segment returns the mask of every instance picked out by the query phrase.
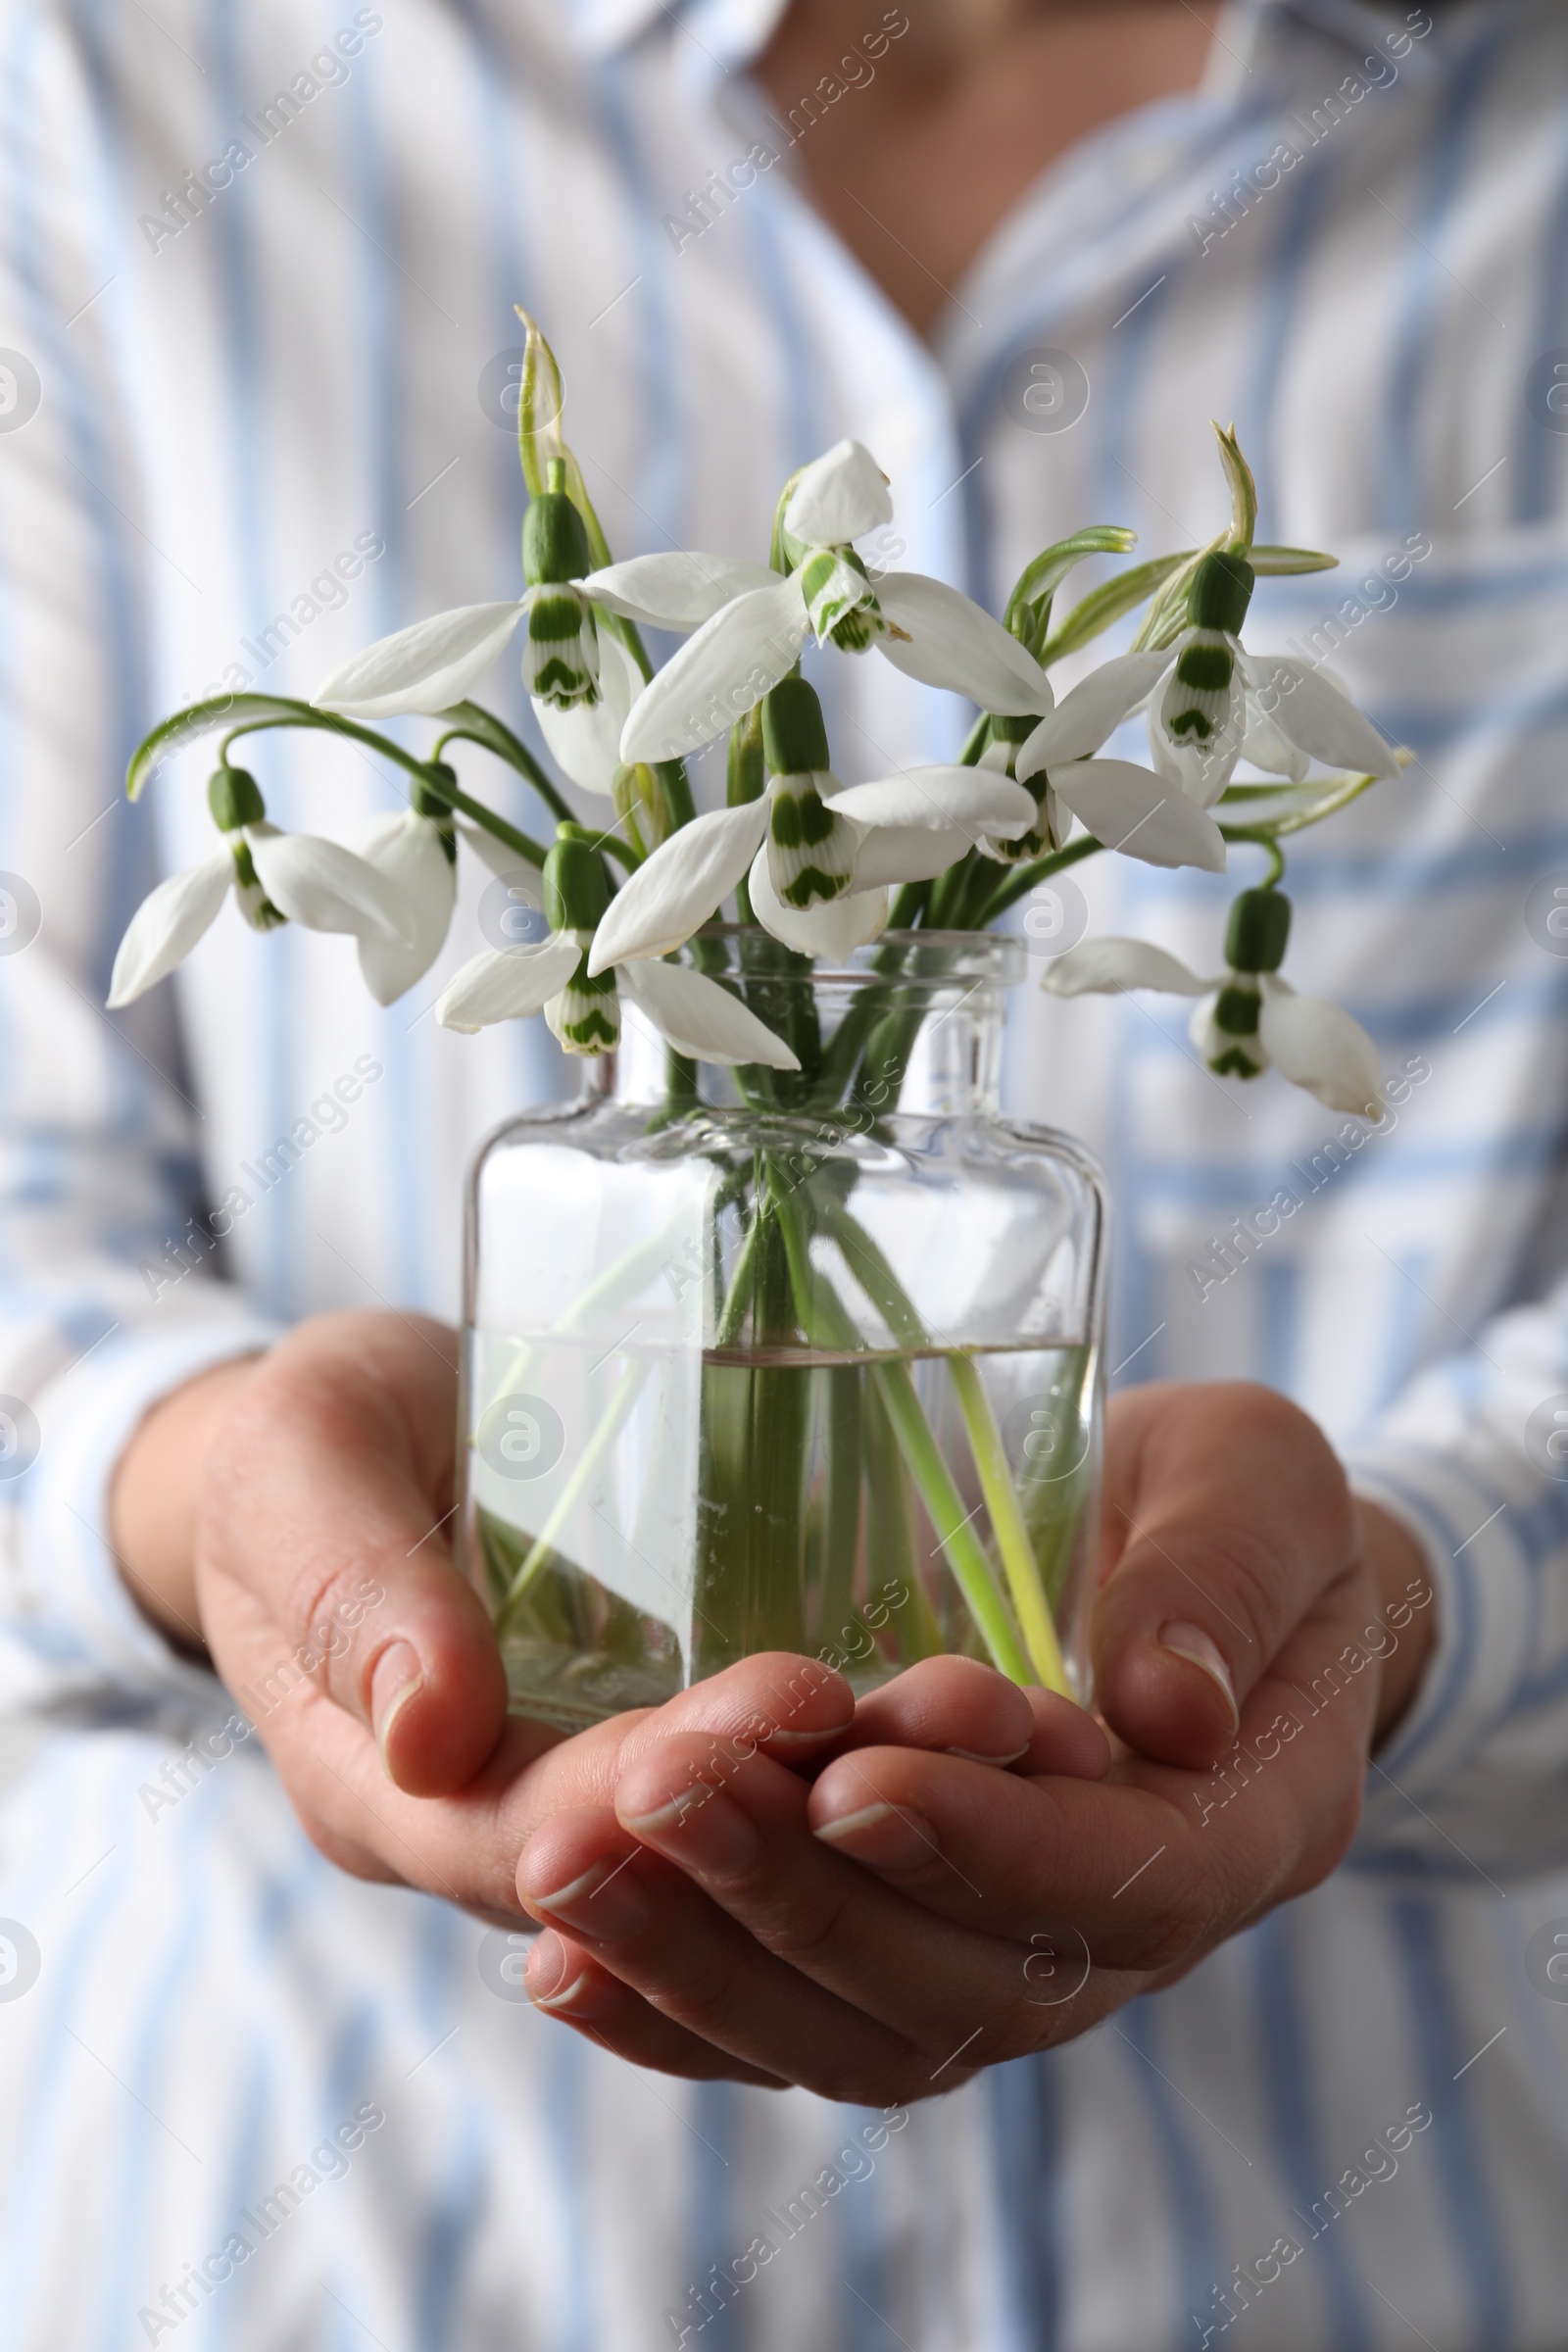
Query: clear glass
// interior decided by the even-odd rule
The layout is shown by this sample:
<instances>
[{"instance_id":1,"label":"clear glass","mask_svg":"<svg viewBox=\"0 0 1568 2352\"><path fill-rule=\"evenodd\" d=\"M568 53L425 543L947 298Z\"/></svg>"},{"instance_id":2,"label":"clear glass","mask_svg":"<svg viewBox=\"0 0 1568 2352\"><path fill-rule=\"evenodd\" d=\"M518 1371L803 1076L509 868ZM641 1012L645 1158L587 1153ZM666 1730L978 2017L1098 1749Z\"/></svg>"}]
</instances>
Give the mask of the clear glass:
<instances>
[{"instance_id":1,"label":"clear glass","mask_svg":"<svg viewBox=\"0 0 1568 2352\"><path fill-rule=\"evenodd\" d=\"M655 1703L744 1655L774 1648L822 1656L864 1690L930 1653L959 1652L1089 1697L1085 1622L1098 1516L1106 1198L1100 1170L1071 1139L1000 1117L997 1091L1005 992L1024 973L1022 943L998 935L888 934L844 971L817 970L754 930L715 925L687 949L691 962L735 986L802 1056L802 1077L680 1061L624 1002L621 1050L586 1067L582 1100L507 1123L478 1152L467 1218L461 1493L465 1559L499 1627L514 1710L574 1730L627 1707Z\"/></svg>"}]
</instances>

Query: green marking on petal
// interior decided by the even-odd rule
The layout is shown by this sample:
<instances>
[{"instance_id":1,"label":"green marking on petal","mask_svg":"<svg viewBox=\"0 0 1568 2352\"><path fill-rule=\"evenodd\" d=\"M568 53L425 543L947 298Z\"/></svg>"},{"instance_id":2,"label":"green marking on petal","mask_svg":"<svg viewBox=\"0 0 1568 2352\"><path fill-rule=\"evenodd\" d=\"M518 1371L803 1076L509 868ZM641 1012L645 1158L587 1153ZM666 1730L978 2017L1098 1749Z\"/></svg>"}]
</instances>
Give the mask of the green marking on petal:
<instances>
[{"instance_id":1,"label":"green marking on petal","mask_svg":"<svg viewBox=\"0 0 1568 2352\"><path fill-rule=\"evenodd\" d=\"M1216 1075L1252 1079L1262 1075L1264 1064L1250 1057L1243 1048L1236 1046L1208 1061L1207 1068Z\"/></svg>"},{"instance_id":2,"label":"green marking on petal","mask_svg":"<svg viewBox=\"0 0 1568 2352\"><path fill-rule=\"evenodd\" d=\"M785 904L802 910L814 903L830 901L845 893L851 877L846 873L831 873L810 865L801 868L789 885L778 890L779 897Z\"/></svg>"},{"instance_id":3,"label":"green marking on petal","mask_svg":"<svg viewBox=\"0 0 1568 2352\"><path fill-rule=\"evenodd\" d=\"M586 954L570 983L545 1007L547 1023L566 1053L589 1056L615 1050L620 1038L620 1007L615 976L612 969L592 978L586 973Z\"/></svg>"},{"instance_id":4,"label":"green marking on petal","mask_svg":"<svg viewBox=\"0 0 1568 2352\"><path fill-rule=\"evenodd\" d=\"M1257 1035L1261 997L1255 988L1232 983L1220 991L1215 1003L1213 1016L1215 1026L1229 1035L1240 1038Z\"/></svg>"},{"instance_id":5,"label":"green marking on petal","mask_svg":"<svg viewBox=\"0 0 1568 2352\"><path fill-rule=\"evenodd\" d=\"M529 695L564 709L599 701L597 633L591 609L573 589L550 586L534 591L529 600L527 632L522 655L522 680Z\"/></svg>"},{"instance_id":6,"label":"green marking on petal","mask_svg":"<svg viewBox=\"0 0 1568 2352\"><path fill-rule=\"evenodd\" d=\"M1234 658L1228 645L1205 637L1190 642L1176 663L1176 675L1182 684L1202 692L1221 692L1229 687L1234 671Z\"/></svg>"},{"instance_id":7,"label":"green marking on petal","mask_svg":"<svg viewBox=\"0 0 1568 2352\"><path fill-rule=\"evenodd\" d=\"M819 793L817 776L809 774L775 777L770 788L768 865L774 889L783 903L798 908L841 896L851 885L858 838L853 828L827 808Z\"/></svg>"}]
</instances>

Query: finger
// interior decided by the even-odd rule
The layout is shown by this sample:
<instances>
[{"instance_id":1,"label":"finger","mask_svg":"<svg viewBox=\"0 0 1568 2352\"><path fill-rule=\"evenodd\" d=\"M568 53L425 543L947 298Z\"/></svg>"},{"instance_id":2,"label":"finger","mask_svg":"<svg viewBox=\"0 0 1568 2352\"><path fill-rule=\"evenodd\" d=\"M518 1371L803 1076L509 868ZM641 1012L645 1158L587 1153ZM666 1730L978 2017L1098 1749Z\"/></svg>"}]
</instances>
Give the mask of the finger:
<instances>
[{"instance_id":1,"label":"finger","mask_svg":"<svg viewBox=\"0 0 1568 2352\"><path fill-rule=\"evenodd\" d=\"M906 2041L769 1949L710 1896L710 1886L726 1882L728 1867L685 1871L628 1836L625 1827L586 1809L574 1816L555 1815L524 1850L517 1867L517 1889L528 1911L590 1955L669 2021L750 2067L805 2085L831 2099L892 2094L908 2079L910 2052ZM704 1855L716 1856L736 1820L749 1827L729 1793L721 1790L695 1806L679 1767L660 1784L675 1789L690 1818L705 1825ZM736 1777L765 1774L793 1789L798 1807L804 1804L804 1786L793 1773L758 1755ZM885 1906L897 1901L861 1874L851 1874ZM636 1848L612 1868L613 1840Z\"/></svg>"},{"instance_id":2,"label":"finger","mask_svg":"<svg viewBox=\"0 0 1568 2352\"><path fill-rule=\"evenodd\" d=\"M583 1945L547 1928L536 1940L527 1960L524 1982L533 2004L629 2064L692 2080L730 2080L769 2088L787 2087L785 2080L735 2059L662 2015L631 1988L606 1970Z\"/></svg>"},{"instance_id":3,"label":"finger","mask_svg":"<svg viewBox=\"0 0 1568 2352\"><path fill-rule=\"evenodd\" d=\"M678 1740L634 1762L617 1785L616 1805L621 1825L687 1875L764 1949L932 2059L941 2059L979 2025L992 2029L992 2055L999 2054L998 2028L1011 2041L1023 1998L1018 1953L998 1938L911 1909L901 1897L808 1835L807 1784L763 1757L755 1758L726 1788L693 1801ZM1005 1785L993 1766L953 1765L983 1783ZM836 1773L856 1771L853 1754L829 1768ZM978 1889L970 1886L977 1914L984 1908ZM946 1864L969 1887L961 1865ZM928 1765L952 1763L921 1753Z\"/></svg>"},{"instance_id":4,"label":"finger","mask_svg":"<svg viewBox=\"0 0 1568 2352\"><path fill-rule=\"evenodd\" d=\"M507 1709L507 1680L480 1596L452 1564L444 1532L450 1516L456 1398L453 1334L431 1321L384 1315L316 1317L259 1365L215 1446L203 1503L199 1548L205 1616L224 1679L267 1738L276 1707L306 1678L375 1735L388 1776L412 1794L449 1793L466 1783L495 1745Z\"/></svg>"},{"instance_id":5,"label":"finger","mask_svg":"<svg viewBox=\"0 0 1568 2352\"><path fill-rule=\"evenodd\" d=\"M1290 1633L1355 1557L1356 1528L1343 1470L1317 1426L1272 1391L1239 1384L1167 1384L1118 1398L1108 1446L1107 1520L1114 1564L1097 1599L1091 1638L1097 1699L1108 1725L1135 1750L1169 1763L1198 1767L1217 1759L1235 1739L1241 1707Z\"/></svg>"},{"instance_id":6,"label":"finger","mask_svg":"<svg viewBox=\"0 0 1568 2352\"><path fill-rule=\"evenodd\" d=\"M270 1751L289 1797L314 1842L341 1866L367 1876L393 1876L458 1903L514 1920L519 1915L518 1855L560 1817L585 1813L609 1828L611 1865L625 1854L630 1840L615 1823L610 1800L625 1762L670 1737L702 1732L719 1760L709 1777L717 1786L741 1758L772 1745L791 1758L828 1743L853 1714L853 1696L840 1678L809 1660L764 1654L746 1660L678 1695L666 1707L618 1715L572 1739L525 1718L511 1718L484 1765L461 1788L444 1796L414 1798L387 1778L368 1731L308 1679L289 1690L269 1727Z\"/></svg>"},{"instance_id":7,"label":"finger","mask_svg":"<svg viewBox=\"0 0 1568 2352\"><path fill-rule=\"evenodd\" d=\"M1248 1702L1238 1745L1220 1767L1199 1776L1135 1757L1117 1763L1102 1783L989 1773L961 1760L893 1747L831 1762L807 1793L807 1816L816 1833L906 1895L956 1923L1017 1938L1058 1930L1084 1938L1097 1966L1152 1971L1180 1964L1287 1895L1302 1891L1334 1866L1353 1831L1362 1782L1376 1674L1348 1667L1361 1588L1348 1578L1310 1614Z\"/></svg>"},{"instance_id":8,"label":"finger","mask_svg":"<svg viewBox=\"0 0 1568 2352\"><path fill-rule=\"evenodd\" d=\"M960 1656L924 1660L859 1699L851 1729L835 1745L835 1754L863 1746L899 1744L946 1751L997 1766L1099 1776L1109 1765L1109 1746L1094 1718L1065 1699L1037 1688L1022 1689L980 1662Z\"/></svg>"}]
</instances>

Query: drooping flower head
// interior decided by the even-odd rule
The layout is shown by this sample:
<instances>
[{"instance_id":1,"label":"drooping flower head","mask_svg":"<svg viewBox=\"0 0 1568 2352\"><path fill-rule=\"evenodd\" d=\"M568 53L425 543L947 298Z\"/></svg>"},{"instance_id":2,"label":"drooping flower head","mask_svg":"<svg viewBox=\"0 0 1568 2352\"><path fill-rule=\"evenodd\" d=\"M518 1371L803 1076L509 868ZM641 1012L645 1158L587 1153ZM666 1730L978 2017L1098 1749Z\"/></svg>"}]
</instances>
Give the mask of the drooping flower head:
<instances>
[{"instance_id":1,"label":"drooping flower head","mask_svg":"<svg viewBox=\"0 0 1568 2352\"><path fill-rule=\"evenodd\" d=\"M1004 837L1036 821L1035 801L1027 789L991 769L956 765L920 767L846 789L832 773L820 704L811 686L798 678L784 678L761 699L761 740L769 774L759 796L694 820L658 848L617 892L597 935L589 969L668 954L710 918L744 880L757 921L796 952L841 956L876 937L887 920L889 884L933 879L990 834Z\"/></svg>"},{"instance_id":2,"label":"drooping flower head","mask_svg":"<svg viewBox=\"0 0 1568 2352\"><path fill-rule=\"evenodd\" d=\"M399 885L353 852L321 837L285 833L267 819L264 798L250 772L223 764L212 775L208 803L223 843L208 861L167 878L143 901L120 944L107 1002L112 1010L128 1004L180 965L212 925L230 892L251 927L266 932L291 920L311 930L352 934L371 956L408 951L416 928L410 907Z\"/></svg>"},{"instance_id":3,"label":"drooping flower head","mask_svg":"<svg viewBox=\"0 0 1568 2352\"><path fill-rule=\"evenodd\" d=\"M1329 674L1292 657L1249 655L1239 641L1256 576L1243 553L1212 549L1196 564L1188 589L1187 623L1168 647L1112 657L1041 720L1016 758L1016 773L1025 780L1047 768L1057 790L1061 765L1094 755L1122 722L1147 702L1150 750L1154 769L1200 808L1209 809L1228 787L1239 759L1298 781L1313 758L1329 766L1383 778L1398 771L1396 753Z\"/></svg>"},{"instance_id":4,"label":"drooping flower head","mask_svg":"<svg viewBox=\"0 0 1568 2352\"><path fill-rule=\"evenodd\" d=\"M1050 683L1034 657L987 612L946 584L914 572L884 571L874 581L853 542L892 519L887 480L863 445L847 439L801 470L782 501L776 539L779 568L701 552L645 557L593 572L583 586L607 609L650 625L697 632L639 695L621 735L621 757L627 760L678 758L728 730L793 669L808 638L853 656L874 648L902 670L927 684L963 694L986 710L1038 715L1054 706Z\"/></svg>"},{"instance_id":5,"label":"drooping flower head","mask_svg":"<svg viewBox=\"0 0 1568 2352\"><path fill-rule=\"evenodd\" d=\"M1226 936L1227 971L1216 978L1201 978L1169 953L1144 941L1110 938L1087 941L1046 966L1042 984L1052 993L1068 997L1090 992L1116 993L1143 988L1199 998L1190 1026L1191 1040L1214 1074L1251 1079L1273 1066L1332 1108L1376 1119L1382 1116L1383 1095L1375 1043L1351 1016L1332 1002L1298 994L1280 975L1291 924L1291 904L1282 891L1270 886L1243 892L1233 904Z\"/></svg>"},{"instance_id":6,"label":"drooping flower head","mask_svg":"<svg viewBox=\"0 0 1568 2352\"><path fill-rule=\"evenodd\" d=\"M603 854L595 837L580 826L563 824L546 861L543 878L548 935L543 941L479 955L454 976L435 1006L441 1025L469 1034L495 1023L541 1012L566 1053L590 1058L615 1050L621 1034L621 988L677 1052L718 1063L755 1063L792 1072L800 1067L795 1054L732 993L704 974L655 959L589 958L596 935L612 904Z\"/></svg>"}]
</instances>

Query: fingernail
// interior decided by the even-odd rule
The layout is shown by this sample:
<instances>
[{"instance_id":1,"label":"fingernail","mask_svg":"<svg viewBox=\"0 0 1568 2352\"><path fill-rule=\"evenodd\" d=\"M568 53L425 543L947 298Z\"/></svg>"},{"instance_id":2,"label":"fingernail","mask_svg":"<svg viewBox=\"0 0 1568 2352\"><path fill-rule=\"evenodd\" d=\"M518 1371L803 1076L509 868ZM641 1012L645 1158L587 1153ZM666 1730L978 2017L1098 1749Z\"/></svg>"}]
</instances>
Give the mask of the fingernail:
<instances>
[{"instance_id":1,"label":"fingernail","mask_svg":"<svg viewBox=\"0 0 1568 2352\"><path fill-rule=\"evenodd\" d=\"M628 1856L614 1863L599 1863L563 1887L541 1892L526 1887L526 1900L535 1909L549 1912L575 1932L595 1941L613 1942L632 1936L646 1924L652 1909L650 1898L634 1870L627 1867L632 1857Z\"/></svg>"},{"instance_id":2,"label":"fingernail","mask_svg":"<svg viewBox=\"0 0 1568 2352\"><path fill-rule=\"evenodd\" d=\"M370 1709L372 1727L388 1778L392 1778L388 1757L388 1739L400 1712L423 1686L422 1667L417 1653L409 1642L400 1640L393 1642L377 1660L371 1677Z\"/></svg>"},{"instance_id":3,"label":"fingernail","mask_svg":"<svg viewBox=\"0 0 1568 2352\"><path fill-rule=\"evenodd\" d=\"M816 1838L849 1854L852 1858L877 1868L908 1869L936 1858L941 1852L939 1839L929 1821L907 1809L878 1802L813 1828Z\"/></svg>"},{"instance_id":4,"label":"fingernail","mask_svg":"<svg viewBox=\"0 0 1568 2352\"><path fill-rule=\"evenodd\" d=\"M1028 1752L1031 1741L1027 1741L1004 1754L986 1754L956 1746L949 1747L946 1752L960 1759L998 1768L1005 1767Z\"/></svg>"},{"instance_id":5,"label":"fingernail","mask_svg":"<svg viewBox=\"0 0 1568 2352\"><path fill-rule=\"evenodd\" d=\"M579 1969L571 1975L566 1947L555 1932L547 1930L537 1939L529 1955L524 1974L524 1981L530 1999L537 2008L551 2010L568 2005L586 1982L586 1971Z\"/></svg>"},{"instance_id":6,"label":"fingernail","mask_svg":"<svg viewBox=\"0 0 1568 2352\"><path fill-rule=\"evenodd\" d=\"M755 1859L760 1847L759 1834L749 1816L730 1797L700 1785L652 1812L637 1816L620 1816L626 1828L684 1868L706 1875L729 1875L743 1870Z\"/></svg>"},{"instance_id":7,"label":"fingernail","mask_svg":"<svg viewBox=\"0 0 1568 2352\"><path fill-rule=\"evenodd\" d=\"M1158 1639L1161 1645L1204 1671L1223 1691L1231 1716L1233 1728L1239 1723L1239 1710L1229 1668L1223 1654L1209 1635L1201 1629L1183 1621L1170 1621L1160 1628Z\"/></svg>"}]
</instances>

